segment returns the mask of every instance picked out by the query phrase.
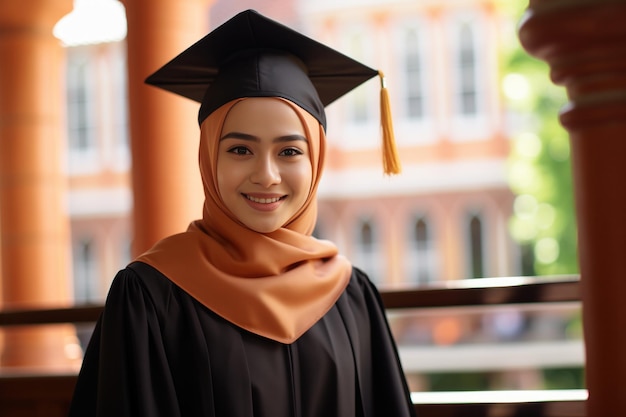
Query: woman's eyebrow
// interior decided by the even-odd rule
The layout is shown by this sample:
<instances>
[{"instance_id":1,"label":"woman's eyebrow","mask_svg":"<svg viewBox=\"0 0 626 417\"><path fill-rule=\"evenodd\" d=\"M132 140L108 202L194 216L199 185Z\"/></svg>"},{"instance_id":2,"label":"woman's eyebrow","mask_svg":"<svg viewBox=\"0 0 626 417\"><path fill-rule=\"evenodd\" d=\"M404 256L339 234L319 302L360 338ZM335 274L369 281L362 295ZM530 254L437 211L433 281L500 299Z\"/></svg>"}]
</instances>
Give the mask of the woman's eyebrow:
<instances>
[{"instance_id":1,"label":"woman's eyebrow","mask_svg":"<svg viewBox=\"0 0 626 417\"><path fill-rule=\"evenodd\" d=\"M282 142L297 141L301 141L308 142L307 138L305 136L298 134L294 134L290 135L286 135L278 137L273 140L273 142Z\"/></svg>"},{"instance_id":2,"label":"woman's eyebrow","mask_svg":"<svg viewBox=\"0 0 626 417\"><path fill-rule=\"evenodd\" d=\"M259 138L253 135L248 134L239 132L228 132L220 138L220 141L226 139L232 138L233 139L238 139L252 141L259 141Z\"/></svg>"},{"instance_id":3,"label":"woman's eyebrow","mask_svg":"<svg viewBox=\"0 0 626 417\"><path fill-rule=\"evenodd\" d=\"M260 139L256 136L250 134L239 132L228 132L220 138L220 140L231 139L237 139L249 141L253 141L258 142ZM280 142L299 141L309 142L305 136L298 134L292 134L288 135L280 136L272 140L275 143Z\"/></svg>"}]
</instances>

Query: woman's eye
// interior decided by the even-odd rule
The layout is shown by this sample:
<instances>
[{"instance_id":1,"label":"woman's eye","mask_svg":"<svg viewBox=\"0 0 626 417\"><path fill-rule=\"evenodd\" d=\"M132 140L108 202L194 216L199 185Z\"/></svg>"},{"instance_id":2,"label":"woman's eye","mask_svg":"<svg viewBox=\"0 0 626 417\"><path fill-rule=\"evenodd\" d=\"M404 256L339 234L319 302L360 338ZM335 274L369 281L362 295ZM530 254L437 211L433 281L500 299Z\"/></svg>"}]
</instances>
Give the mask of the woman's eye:
<instances>
[{"instance_id":1,"label":"woman's eye","mask_svg":"<svg viewBox=\"0 0 626 417\"><path fill-rule=\"evenodd\" d=\"M247 155L251 153L246 147L242 146L236 146L229 149L228 152L237 155Z\"/></svg>"},{"instance_id":2,"label":"woman's eye","mask_svg":"<svg viewBox=\"0 0 626 417\"><path fill-rule=\"evenodd\" d=\"M281 155L284 156L293 156L302 155L303 153L302 151L296 148L288 148L281 151Z\"/></svg>"}]
</instances>

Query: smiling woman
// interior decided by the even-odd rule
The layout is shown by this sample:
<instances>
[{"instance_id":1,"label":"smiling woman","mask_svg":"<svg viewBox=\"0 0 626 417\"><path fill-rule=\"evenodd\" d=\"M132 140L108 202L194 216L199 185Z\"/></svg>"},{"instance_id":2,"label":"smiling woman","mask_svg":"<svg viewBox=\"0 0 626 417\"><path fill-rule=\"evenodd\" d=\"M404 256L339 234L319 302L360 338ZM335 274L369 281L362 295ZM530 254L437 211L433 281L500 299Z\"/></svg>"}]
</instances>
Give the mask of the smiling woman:
<instances>
[{"instance_id":1,"label":"smiling woman","mask_svg":"<svg viewBox=\"0 0 626 417\"><path fill-rule=\"evenodd\" d=\"M377 290L365 273L353 267L332 242L312 237L317 215L317 189L324 166L326 120L324 106L371 78L378 72L250 10L239 14L200 40L148 78L148 82L199 101L200 146L199 161L205 197L202 218L191 223L185 232L165 238L118 273L112 285L105 308L86 351L69 416L186 416L299 417L413 416L414 411L397 351Z\"/></svg>"}]
</instances>

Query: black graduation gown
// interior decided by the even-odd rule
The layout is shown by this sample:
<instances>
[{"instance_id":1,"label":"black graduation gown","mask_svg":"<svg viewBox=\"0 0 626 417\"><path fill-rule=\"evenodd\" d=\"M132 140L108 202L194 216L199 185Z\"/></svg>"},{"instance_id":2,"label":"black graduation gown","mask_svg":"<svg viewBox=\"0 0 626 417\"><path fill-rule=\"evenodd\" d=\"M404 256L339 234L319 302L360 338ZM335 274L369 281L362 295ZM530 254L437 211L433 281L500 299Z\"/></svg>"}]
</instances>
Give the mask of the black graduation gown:
<instances>
[{"instance_id":1,"label":"black graduation gown","mask_svg":"<svg viewBox=\"0 0 626 417\"><path fill-rule=\"evenodd\" d=\"M363 272L354 267L349 285L331 310L293 344L283 344L244 330L216 315L152 267L137 261L117 274L112 284L105 306L86 351L69 413L69 417L144 417L350 417L354 416L401 417L414 415L408 390L378 292Z\"/></svg>"}]
</instances>

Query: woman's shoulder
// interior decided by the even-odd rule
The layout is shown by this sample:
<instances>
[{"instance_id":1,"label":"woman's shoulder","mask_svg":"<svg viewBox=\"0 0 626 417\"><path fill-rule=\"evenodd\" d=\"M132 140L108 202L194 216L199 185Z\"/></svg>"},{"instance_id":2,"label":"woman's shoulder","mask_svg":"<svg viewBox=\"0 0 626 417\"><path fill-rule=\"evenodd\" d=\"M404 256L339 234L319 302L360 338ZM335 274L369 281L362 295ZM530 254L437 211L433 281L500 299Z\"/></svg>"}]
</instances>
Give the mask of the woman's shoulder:
<instances>
[{"instance_id":1,"label":"woman's shoulder","mask_svg":"<svg viewBox=\"0 0 626 417\"><path fill-rule=\"evenodd\" d=\"M116 297L143 298L144 302L149 302L153 304L162 305L170 298L174 288L174 284L165 276L152 266L144 263L135 261L131 263L123 269L118 272L113 281L109 293L109 298Z\"/></svg>"},{"instance_id":2,"label":"woman's shoulder","mask_svg":"<svg viewBox=\"0 0 626 417\"><path fill-rule=\"evenodd\" d=\"M380 302L380 295L378 290L367 274L367 273L357 267L353 266L350 280L346 291L352 300L358 299L369 304L373 302L378 303Z\"/></svg>"},{"instance_id":3,"label":"woman's shoulder","mask_svg":"<svg viewBox=\"0 0 626 417\"><path fill-rule=\"evenodd\" d=\"M373 284L366 272L359 268L352 265L352 271L350 281L350 286L358 286L362 288L365 287L369 288L373 286Z\"/></svg>"},{"instance_id":4,"label":"woman's shoulder","mask_svg":"<svg viewBox=\"0 0 626 417\"><path fill-rule=\"evenodd\" d=\"M154 267L146 263L139 261L133 261L124 270L122 270L140 280L142 283L150 288L158 289L159 288L170 288L173 283L163 274Z\"/></svg>"}]
</instances>

